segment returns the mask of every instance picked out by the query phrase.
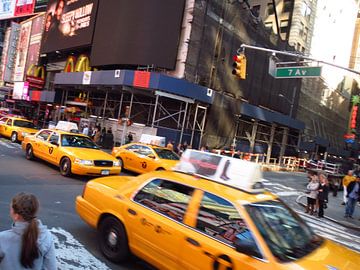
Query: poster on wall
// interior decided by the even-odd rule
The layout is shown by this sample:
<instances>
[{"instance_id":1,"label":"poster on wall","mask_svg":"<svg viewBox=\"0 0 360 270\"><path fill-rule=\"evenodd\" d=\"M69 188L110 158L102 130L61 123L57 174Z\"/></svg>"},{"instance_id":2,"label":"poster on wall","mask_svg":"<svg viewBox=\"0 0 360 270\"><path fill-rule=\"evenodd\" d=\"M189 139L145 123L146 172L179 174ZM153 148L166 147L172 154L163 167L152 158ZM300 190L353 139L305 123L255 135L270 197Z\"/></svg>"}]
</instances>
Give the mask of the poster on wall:
<instances>
[{"instance_id":1,"label":"poster on wall","mask_svg":"<svg viewBox=\"0 0 360 270\"><path fill-rule=\"evenodd\" d=\"M17 0L0 0L0 19L4 19L13 17L14 16L14 12L16 1Z\"/></svg>"},{"instance_id":2,"label":"poster on wall","mask_svg":"<svg viewBox=\"0 0 360 270\"><path fill-rule=\"evenodd\" d=\"M11 29L10 33L8 49L6 58L6 62L4 74L4 81L7 82L13 82L13 78L15 62L16 58L16 53L18 41L20 30L20 24L13 22L11 24Z\"/></svg>"},{"instance_id":3,"label":"poster on wall","mask_svg":"<svg viewBox=\"0 0 360 270\"><path fill-rule=\"evenodd\" d=\"M16 3L14 12L14 16L23 16L31 14L34 12L35 0L16 0Z\"/></svg>"},{"instance_id":4,"label":"poster on wall","mask_svg":"<svg viewBox=\"0 0 360 270\"><path fill-rule=\"evenodd\" d=\"M54 0L49 0L47 11L45 17L45 23L43 41L41 51L41 53L47 53L76 47L89 45L92 43L92 39L95 21L95 17L98 3L98 0L78 0L74 1Z\"/></svg>"},{"instance_id":5,"label":"poster on wall","mask_svg":"<svg viewBox=\"0 0 360 270\"><path fill-rule=\"evenodd\" d=\"M42 34L44 26L44 22L45 14L42 14L32 19L32 27L30 36L30 40L28 50L25 68L25 73L26 73L31 65L38 65L40 50Z\"/></svg>"},{"instance_id":6,"label":"poster on wall","mask_svg":"<svg viewBox=\"0 0 360 270\"><path fill-rule=\"evenodd\" d=\"M14 99L21 100L29 100L29 86L27 82L15 82L14 85L12 98Z\"/></svg>"},{"instance_id":7,"label":"poster on wall","mask_svg":"<svg viewBox=\"0 0 360 270\"><path fill-rule=\"evenodd\" d=\"M32 22L31 20L23 23L21 25L17 49L17 54L15 64L14 78L14 82L19 81L23 81L24 79L25 67L28 49L30 38Z\"/></svg>"},{"instance_id":8,"label":"poster on wall","mask_svg":"<svg viewBox=\"0 0 360 270\"><path fill-rule=\"evenodd\" d=\"M3 46L3 51L1 56L0 73L0 85L4 85L4 80L5 70L7 58L8 51L9 47L9 43L11 30L12 29L8 28L5 33L4 41Z\"/></svg>"}]
</instances>

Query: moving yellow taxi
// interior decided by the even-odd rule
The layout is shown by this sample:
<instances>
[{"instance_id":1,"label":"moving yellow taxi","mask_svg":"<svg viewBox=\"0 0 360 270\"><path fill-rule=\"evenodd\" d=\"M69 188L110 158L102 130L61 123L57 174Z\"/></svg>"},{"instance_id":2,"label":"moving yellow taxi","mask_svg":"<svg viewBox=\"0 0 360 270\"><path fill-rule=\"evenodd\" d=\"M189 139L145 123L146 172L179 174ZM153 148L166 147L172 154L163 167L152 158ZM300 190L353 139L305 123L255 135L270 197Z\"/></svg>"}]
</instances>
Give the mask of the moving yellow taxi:
<instances>
[{"instance_id":1,"label":"moving yellow taxi","mask_svg":"<svg viewBox=\"0 0 360 270\"><path fill-rule=\"evenodd\" d=\"M143 173L152 171L157 170L169 170L176 165L179 160L179 156L174 152L166 148L158 146L150 145L142 143L131 143L118 147L114 147L112 151L112 155L118 159L122 167L122 168L133 171L139 173Z\"/></svg>"},{"instance_id":2,"label":"moving yellow taxi","mask_svg":"<svg viewBox=\"0 0 360 270\"><path fill-rule=\"evenodd\" d=\"M119 174L121 169L119 161L109 154L102 151L99 148L89 137L81 134L67 132L60 130L44 129L32 136L27 136L22 143L22 147L26 152L26 158L30 160L36 157L42 159L59 167L62 175L69 176L72 174L85 175L115 175Z\"/></svg>"},{"instance_id":3,"label":"moving yellow taxi","mask_svg":"<svg viewBox=\"0 0 360 270\"><path fill-rule=\"evenodd\" d=\"M17 117L5 117L7 116L0 118L0 135L10 138L12 142L23 141L24 137L28 135L32 135L38 132L38 128L34 125L32 121L27 120L23 118Z\"/></svg>"},{"instance_id":4,"label":"moving yellow taxi","mask_svg":"<svg viewBox=\"0 0 360 270\"><path fill-rule=\"evenodd\" d=\"M316 269L333 270L337 269L348 270L358 269L360 262L359 254L319 236L293 211L274 195L263 190L261 181L262 177L260 169L257 164L233 158L191 150L187 150L174 171L157 171L140 175L136 177L122 176L95 179L87 183L82 194L76 198L76 209L81 218L99 231L99 246L105 257L114 262L124 262L131 253L147 261L159 269L195 269L202 270L223 269L272 270L276 269L311 270Z\"/></svg>"}]
</instances>

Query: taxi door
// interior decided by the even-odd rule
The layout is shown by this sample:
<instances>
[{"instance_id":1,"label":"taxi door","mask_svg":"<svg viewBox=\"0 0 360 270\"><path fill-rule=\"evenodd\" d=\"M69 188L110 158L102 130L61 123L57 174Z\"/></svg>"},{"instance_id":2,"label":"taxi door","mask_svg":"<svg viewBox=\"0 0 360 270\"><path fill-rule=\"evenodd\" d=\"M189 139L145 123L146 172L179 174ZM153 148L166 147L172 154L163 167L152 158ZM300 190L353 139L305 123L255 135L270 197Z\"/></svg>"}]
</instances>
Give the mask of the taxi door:
<instances>
[{"instance_id":1,"label":"taxi door","mask_svg":"<svg viewBox=\"0 0 360 270\"><path fill-rule=\"evenodd\" d=\"M3 127L3 135L7 137L10 137L12 132L13 119L12 121L12 119L8 119L8 120Z\"/></svg>"},{"instance_id":2,"label":"taxi door","mask_svg":"<svg viewBox=\"0 0 360 270\"><path fill-rule=\"evenodd\" d=\"M44 154L46 158L46 160L53 164L58 165L59 165L59 159L58 161L59 151L59 139L60 137L58 133L54 132L53 132L48 140L44 142Z\"/></svg>"},{"instance_id":3,"label":"taxi door","mask_svg":"<svg viewBox=\"0 0 360 270\"><path fill-rule=\"evenodd\" d=\"M126 169L133 170L134 170L135 166L135 163L138 158L138 155L136 154L139 149L140 145L134 144L132 144L124 149L123 154L121 154L121 157L124 163Z\"/></svg>"},{"instance_id":4,"label":"taxi door","mask_svg":"<svg viewBox=\"0 0 360 270\"><path fill-rule=\"evenodd\" d=\"M47 154L48 150L47 141L52 132L51 130L43 130L37 134L33 143L33 152L36 157L47 160Z\"/></svg>"},{"instance_id":5,"label":"taxi door","mask_svg":"<svg viewBox=\"0 0 360 270\"><path fill-rule=\"evenodd\" d=\"M133 196L133 204L127 210L127 218L126 222L128 229L130 244L132 249L135 254L142 257L160 269L179 269L179 253L182 247L179 243L182 241L182 231L185 226L183 220L189 199L190 200L193 189L183 185L169 181L160 179L154 179L146 185Z\"/></svg>"},{"instance_id":6,"label":"taxi door","mask_svg":"<svg viewBox=\"0 0 360 270\"><path fill-rule=\"evenodd\" d=\"M273 269L264 256L259 246L245 221L234 206L228 201L216 195L197 190L197 198L193 201L192 206L189 211L190 213L186 218L186 222L189 226L184 231L182 242L178 244L182 246L180 253L180 263L182 269L201 270L216 270L225 269L223 270L244 269L251 270L260 269L264 270ZM253 245L249 245L254 249L254 256L249 256L237 251L234 246L235 241L241 241L250 240Z\"/></svg>"},{"instance_id":7,"label":"taxi door","mask_svg":"<svg viewBox=\"0 0 360 270\"><path fill-rule=\"evenodd\" d=\"M153 171L157 169L155 159L156 157L154 152L150 147L146 146L140 145L139 151L136 153L138 157L137 158L135 163L134 164L136 171L143 173Z\"/></svg>"}]
</instances>

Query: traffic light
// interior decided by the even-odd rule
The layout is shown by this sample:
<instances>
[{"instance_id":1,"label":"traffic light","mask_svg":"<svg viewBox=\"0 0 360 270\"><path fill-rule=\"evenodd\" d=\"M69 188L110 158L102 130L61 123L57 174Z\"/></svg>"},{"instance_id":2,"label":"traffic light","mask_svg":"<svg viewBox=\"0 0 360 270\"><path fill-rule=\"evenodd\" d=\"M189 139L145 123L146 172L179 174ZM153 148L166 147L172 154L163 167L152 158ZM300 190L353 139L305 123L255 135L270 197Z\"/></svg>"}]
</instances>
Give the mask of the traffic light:
<instances>
[{"instance_id":1,"label":"traffic light","mask_svg":"<svg viewBox=\"0 0 360 270\"><path fill-rule=\"evenodd\" d=\"M241 53L234 56L233 59L234 60L232 73L241 79L246 79L246 58L244 54L242 53Z\"/></svg>"}]
</instances>

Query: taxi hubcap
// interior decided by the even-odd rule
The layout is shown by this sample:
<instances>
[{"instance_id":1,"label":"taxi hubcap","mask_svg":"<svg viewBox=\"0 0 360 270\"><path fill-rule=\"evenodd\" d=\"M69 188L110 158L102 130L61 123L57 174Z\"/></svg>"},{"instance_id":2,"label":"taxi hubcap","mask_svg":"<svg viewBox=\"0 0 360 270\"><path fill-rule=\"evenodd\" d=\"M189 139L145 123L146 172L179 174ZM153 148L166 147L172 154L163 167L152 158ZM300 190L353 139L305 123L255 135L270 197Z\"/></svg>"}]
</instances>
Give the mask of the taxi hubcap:
<instances>
[{"instance_id":1,"label":"taxi hubcap","mask_svg":"<svg viewBox=\"0 0 360 270\"><path fill-rule=\"evenodd\" d=\"M13 134L12 136L12 140L15 141L16 139L16 134Z\"/></svg>"},{"instance_id":2,"label":"taxi hubcap","mask_svg":"<svg viewBox=\"0 0 360 270\"><path fill-rule=\"evenodd\" d=\"M116 246L118 238L117 234L114 231L110 231L108 235L108 242L110 246Z\"/></svg>"},{"instance_id":3,"label":"taxi hubcap","mask_svg":"<svg viewBox=\"0 0 360 270\"><path fill-rule=\"evenodd\" d=\"M68 167L68 166L67 162L64 162L63 166L63 170L66 171Z\"/></svg>"}]
</instances>

